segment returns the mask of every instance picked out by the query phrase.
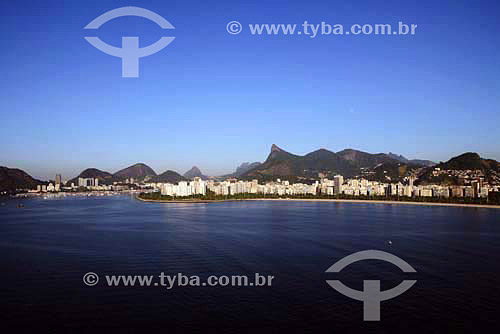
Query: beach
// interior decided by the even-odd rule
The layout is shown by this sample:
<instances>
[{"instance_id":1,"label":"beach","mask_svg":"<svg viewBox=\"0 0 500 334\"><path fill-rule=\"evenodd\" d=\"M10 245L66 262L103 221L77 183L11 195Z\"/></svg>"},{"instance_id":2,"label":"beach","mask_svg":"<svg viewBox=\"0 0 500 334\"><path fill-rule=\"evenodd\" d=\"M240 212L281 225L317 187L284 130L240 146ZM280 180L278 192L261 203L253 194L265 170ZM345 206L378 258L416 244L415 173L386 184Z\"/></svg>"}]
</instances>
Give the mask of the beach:
<instances>
[{"instance_id":1,"label":"beach","mask_svg":"<svg viewBox=\"0 0 500 334\"><path fill-rule=\"evenodd\" d=\"M288 201L311 202L328 202L351 203L385 204L411 205L430 206L466 207L467 208L479 208L500 209L500 205L467 204L463 203L448 203L426 202L399 201L381 200L368 200L336 199L307 199L285 198L264 198L242 199L212 200L156 200L143 199L136 195L136 199L145 202L168 203L182 203L186 204L209 203L227 202L244 201Z\"/></svg>"}]
</instances>

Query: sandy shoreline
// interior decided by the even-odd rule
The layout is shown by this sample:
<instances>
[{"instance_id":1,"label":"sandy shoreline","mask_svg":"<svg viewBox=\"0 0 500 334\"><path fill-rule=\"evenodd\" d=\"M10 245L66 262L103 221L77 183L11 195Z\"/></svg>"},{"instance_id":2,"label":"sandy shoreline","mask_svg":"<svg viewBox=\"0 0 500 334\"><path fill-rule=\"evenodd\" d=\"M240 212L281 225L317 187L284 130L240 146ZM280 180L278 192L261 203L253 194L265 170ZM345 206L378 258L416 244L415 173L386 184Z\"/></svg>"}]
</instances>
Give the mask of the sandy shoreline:
<instances>
[{"instance_id":1,"label":"sandy shoreline","mask_svg":"<svg viewBox=\"0 0 500 334\"><path fill-rule=\"evenodd\" d=\"M465 204L457 203L447 203L425 202L398 201L372 200L362 200L340 199L312 199L278 198L271 198L267 199L263 198L257 199L239 199L217 200L167 200L169 201L161 200L149 200L140 198L137 195L135 198L144 202L167 203L181 203L186 204L209 203L231 202L238 201L287 201L310 202L328 202L351 203L385 204L413 205L430 206L466 207L467 208L483 208L500 209L500 205Z\"/></svg>"},{"instance_id":2,"label":"sandy shoreline","mask_svg":"<svg viewBox=\"0 0 500 334\"><path fill-rule=\"evenodd\" d=\"M143 199L138 196L135 196L136 199L144 202L163 203L177 203L177 204L181 203L185 204L210 203L218 203L223 202L238 201L242 201L239 199L217 200L161 200Z\"/></svg>"}]
</instances>

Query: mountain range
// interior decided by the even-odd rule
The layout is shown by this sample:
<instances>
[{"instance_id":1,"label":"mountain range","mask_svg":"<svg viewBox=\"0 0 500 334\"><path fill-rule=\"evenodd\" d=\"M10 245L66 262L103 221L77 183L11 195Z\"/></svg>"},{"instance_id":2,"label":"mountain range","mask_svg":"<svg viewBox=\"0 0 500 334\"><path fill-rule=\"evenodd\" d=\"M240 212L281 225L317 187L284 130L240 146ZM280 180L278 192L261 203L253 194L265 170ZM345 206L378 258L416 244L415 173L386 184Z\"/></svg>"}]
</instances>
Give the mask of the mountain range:
<instances>
[{"instance_id":1,"label":"mountain range","mask_svg":"<svg viewBox=\"0 0 500 334\"><path fill-rule=\"evenodd\" d=\"M389 152L388 155L390 157L401 162L406 163L426 166L429 167L436 165L436 163L432 161L429 160L413 159L410 160L406 158L402 155L398 155L391 152Z\"/></svg>"},{"instance_id":2,"label":"mountain range","mask_svg":"<svg viewBox=\"0 0 500 334\"><path fill-rule=\"evenodd\" d=\"M175 172L169 170L159 175L150 167L143 163L138 163L120 170L113 174L94 168L89 168L84 170L76 177L68 181L67 184L75 183L73 184L78 185L78 178L97 178L101 184L110 184L114 182L123 182L127 179L133 178L136 181L168 182L174 182L169 180L185 180L182 176ZM157 180L167 180L165 181L155 181Z\"/></svg>"},{"instance_id":3,"label":"mountain range","mask_svg":"<svg viewBox=\"0 0 500 334\"><path fill-rule=\"evenodd\" d=\"M469 152L453 158L448 161L437 164L429 160L407 159L403 156L390 153L377 153L373 154L353 149L347 149L337 152L321 149L302 155L292 154L273 144L267 158L263 163L257 162L252 163L246 162L240 165L233 173L224 175L215 179L239 178L245 180L257 179L261 181L275 180L277 178L294 182L307 182L316 180L322 177L332 177L338 173L346 177L359 177L386 182L396 182L409 175L417 175L421 183L443 182L432 178L432 172L435 168L461 170L482 170L486 178L497 177L500 172L500 163L491 159L483 159L476 153ZM196 165L183 175L171 170L158 174L150 167L142 162L120 170L114 174L94 168L85 169L76 177L68 181L67 185L73 183L78 184L78 178L98 178L101 184L110 184L114 182L122 182L126 179L133 178L138 181L163 182L175 183L199 177L208 179ZM44 182L33 178L22 170L4 167L0 167L0 191L13 191L17 189L33 189Z\"/></svg>"},{"instance_id":4,"label":"mountain range","mask_svg":"<svg viewBox=\"0 0 500 334\"><path fill-rule=\"evenodd\" d=\"M427 161L421 164L419 160L409 160L401 156L394 157L392 154L380 153L373 154L352 149L347 149L337 152L333 152L325 149L321 149L314 151L302 156L290 153L273 144L270 153L265 162L243 173L240 177L246 179L271 180L277 178L287 179L291 181L310 180L318 179L320 177L331 177L336 174L340 174L349 177L363 176L369 179L380 179L382 175L377 174L377 169L381 171L384 175L388 173L396 177L403 177L410 168L424 167L433 162ZM384 181L389 180L383 176Z\"/></svg>"}]
</instances>

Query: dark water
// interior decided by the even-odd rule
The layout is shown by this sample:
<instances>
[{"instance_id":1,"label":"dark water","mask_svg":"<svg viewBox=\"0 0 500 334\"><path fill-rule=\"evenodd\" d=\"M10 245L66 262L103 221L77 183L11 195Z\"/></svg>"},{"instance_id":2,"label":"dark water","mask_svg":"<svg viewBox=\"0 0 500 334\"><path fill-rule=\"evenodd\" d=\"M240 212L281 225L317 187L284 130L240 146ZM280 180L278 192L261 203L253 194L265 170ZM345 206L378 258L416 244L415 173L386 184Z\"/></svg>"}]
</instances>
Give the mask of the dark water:
<instances>
[{"instance_id":1,"label":"dark water","mask_svg":"<svg viewBox=\"0 0 500 334\"><path fill-rule=\"evenodd\" d=\"M0 241L1 293L0 326L19 333L30 327L38 332L136 332L186 332L197 330L208 332L328 332L343 331L368 333L372 332L427 333L472 332L479 328L492 331L500 326L500 210L402 205L301 202L235 202L191 205L142 203L126 196L102 198L77 198L54 200L24 200L25 208L15 208L18 201L13 200L0 207ZM164 287L108 287L103 275L157 275L161 273L207 276L212 275L252 275L256 272L275 276L272 287L178 287L168 290ZM390 289L405 279L416 279L417 283L403 295L381 303L381 322L363 322L363 304L340 294L326 284L325 279L339 279L348 286L361 291L365 279L381 279L382 290ZM369 249L384 250L403 259L416 269L417 273L404 273L393 265L375 260L354 263L338 274L324 273L332 264L351 253ZM86 272L96 272L101 278L99 284L90 288L83 283L82 278Z\"/></svg>"}]
</instances>

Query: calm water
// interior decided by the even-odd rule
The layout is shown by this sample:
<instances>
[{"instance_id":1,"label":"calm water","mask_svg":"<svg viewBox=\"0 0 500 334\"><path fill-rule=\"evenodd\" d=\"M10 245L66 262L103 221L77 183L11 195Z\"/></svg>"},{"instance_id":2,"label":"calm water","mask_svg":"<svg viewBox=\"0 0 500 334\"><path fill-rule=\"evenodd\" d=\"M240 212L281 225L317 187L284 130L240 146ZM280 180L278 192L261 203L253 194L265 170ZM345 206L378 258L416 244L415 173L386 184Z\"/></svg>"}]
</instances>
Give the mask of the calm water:
<instances>
[{"instance_id":1,"label":"calm water","mask_svg":"<svg viewBox=\"0 0 500 334\"><path fill-rule=\"evenodd\" d=\"M499 327L500 293L500 210L400 205L297 202L234 202L190 205L142 203L126 196L101 198L76 198L52 200L23 200L24 208L16 208L17 200L8 201L0 209L1 325L20 330L29 327L44 332L61 329L66 333L119 329L120 333L157 329L166 332L197 330L227 332L263 332L283 330L290 332L335 331L442 333L448 331L471 332L478 327L491 330ZM178 287L168 290L164 287L108 287L103 275L157 275L161 273L207 276L212 275L274 275L275 279L271 287ZM381 302L381 322L363 322L363 304L338 293L325 283L325 279L339 279L348 286L361 290L365 279L380 279L384 291L407 279L418 279L417 283L408 291L392 300ZM349 254L368 249L384 250L402 258L416 269L417 273L407 274L390 264L372 260L352 264L339 274L324 273L332 264ZM91 271L101 275L101 281L94 287L85 286L81 277Z\"/></svg>"}]
</instances>

